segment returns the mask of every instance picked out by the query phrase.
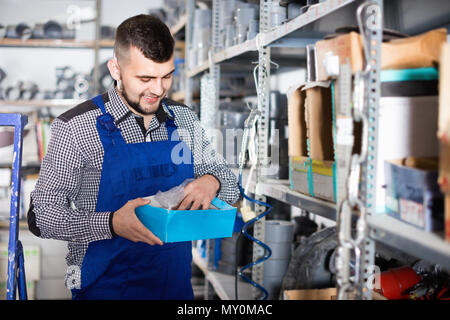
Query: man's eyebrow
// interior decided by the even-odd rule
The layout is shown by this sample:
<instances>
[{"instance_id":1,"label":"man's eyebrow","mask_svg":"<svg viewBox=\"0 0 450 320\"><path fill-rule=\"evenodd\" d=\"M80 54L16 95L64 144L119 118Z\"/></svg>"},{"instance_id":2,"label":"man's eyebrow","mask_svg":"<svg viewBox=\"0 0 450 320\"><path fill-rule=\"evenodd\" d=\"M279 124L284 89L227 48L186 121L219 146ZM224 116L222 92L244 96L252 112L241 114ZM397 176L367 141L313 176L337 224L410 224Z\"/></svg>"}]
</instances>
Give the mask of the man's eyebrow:
<instances>
[{"instance_id":1,"label":"man's eyebrow","mask_svg":"<svg viewBox=\"0 0 450 320\"><path fill-rule=\"evenodd\" d=\"M135 77L143 79L153 79L157 77L153 76L143 75L138 75ZM168 73L167 74L163 76L163 78L168 76L175 72L175 69L174 69Z\"/></svg>"}]
</instances>

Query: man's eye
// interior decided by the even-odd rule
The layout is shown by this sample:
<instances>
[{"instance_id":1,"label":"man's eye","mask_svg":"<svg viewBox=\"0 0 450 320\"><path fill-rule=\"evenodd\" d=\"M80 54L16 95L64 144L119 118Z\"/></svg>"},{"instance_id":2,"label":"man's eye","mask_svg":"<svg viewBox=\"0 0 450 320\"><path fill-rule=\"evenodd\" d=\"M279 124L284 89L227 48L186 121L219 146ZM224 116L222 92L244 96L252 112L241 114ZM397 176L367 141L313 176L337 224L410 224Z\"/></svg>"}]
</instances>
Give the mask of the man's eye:
<instances>
[{"instance_id":1,"label":"man's eye","mask_svg":"<svg viewBox=\"0 0 450 320\"><path fill-rule=\"evenodd\" d=\"M143 78L139 79L142 80L140 81L146 83L150 81L150 79L148 78Z\"/></svg>"},{"instance_id":2,"label":"man's eye","mask_svg":"<svg viewBox=\"0 0 450 320\"><path fill-rule=\"evenodd\" d=\"M165 76L164 79L170 79L172 76L172 74Z\"/></svg>"}]
</instances>

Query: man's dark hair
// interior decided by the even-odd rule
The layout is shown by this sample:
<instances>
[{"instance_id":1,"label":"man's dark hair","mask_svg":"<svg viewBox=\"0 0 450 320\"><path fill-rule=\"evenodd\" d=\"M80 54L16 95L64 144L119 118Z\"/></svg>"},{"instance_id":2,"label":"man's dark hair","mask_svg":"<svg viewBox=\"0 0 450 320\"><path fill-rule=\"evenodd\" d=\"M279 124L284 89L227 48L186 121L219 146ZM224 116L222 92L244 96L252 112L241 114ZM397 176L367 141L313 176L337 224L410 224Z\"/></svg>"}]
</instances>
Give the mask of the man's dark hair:
<instances>
[{"instance_id":1,"label":"man's dark hair","mask_svg":"<svg viewBox=\"0 0 450 320\"><path fill-rule=\"evenodd\" d=\"M120 24L116 31L114 50L117 58L125 58L130 46L133 46L140 50L146 58L158 63L166 62L171 58L174 51L174 40L167 25L157 17L152 15L141 14L127 19Z\"/></svg>"}]
</instances>

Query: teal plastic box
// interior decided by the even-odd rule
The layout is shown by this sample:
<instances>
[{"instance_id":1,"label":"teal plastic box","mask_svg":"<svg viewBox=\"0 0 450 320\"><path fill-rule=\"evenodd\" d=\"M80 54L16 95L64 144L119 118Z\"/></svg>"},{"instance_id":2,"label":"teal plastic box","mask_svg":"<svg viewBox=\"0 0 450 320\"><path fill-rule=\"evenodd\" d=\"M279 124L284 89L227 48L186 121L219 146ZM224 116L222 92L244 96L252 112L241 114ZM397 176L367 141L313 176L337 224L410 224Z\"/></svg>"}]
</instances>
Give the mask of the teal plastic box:
<instances>
[{"instance_id":1,"label":"teal plastic box","mask_svg":"<svg viewBox=\"0 0 450 320\"><path fill-rule=\"evenodd\" d=\"M147 205L136 208L135 212L140 221L162 241L166 243L198 240L220 238L231 237L235 221L237 209L221 200L216 197L210 204L218 209L198 210L171 210Z\"/></svg>"}]
</instances>

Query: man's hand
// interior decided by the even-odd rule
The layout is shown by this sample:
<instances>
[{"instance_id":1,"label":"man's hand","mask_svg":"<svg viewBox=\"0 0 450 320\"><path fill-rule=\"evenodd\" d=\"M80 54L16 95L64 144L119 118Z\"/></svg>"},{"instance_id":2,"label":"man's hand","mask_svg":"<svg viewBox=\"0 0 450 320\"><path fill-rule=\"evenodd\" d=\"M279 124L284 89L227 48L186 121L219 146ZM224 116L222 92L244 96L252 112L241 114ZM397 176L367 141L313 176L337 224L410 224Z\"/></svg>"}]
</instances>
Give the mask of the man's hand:
<instances>
[{"instance_id":1,"label":"man's hand","mask_svg":"<svg viewBox=\"0 0 450 320\"><path fill-rule=\"evenodd\" d=\"M135 213L135 208L148 204L149 204L150 200L139 198L132 200L128 201L124 206L115 212L114 212L112 220L113 228L114 231L117 235L132 241L135 242L144 242L152 245L156 244L163 245L163 242L144 226L137 217Z\"/></svg>"},{"instance_id":2,"label":"man's hand","mask_svg":"<svg viewBox=\"0 0 450 320\"><path fill-rule=\"evenodd\" d=\"M207 174L193 181L187 185L184 189L184 198L181 202L176 209L179 210L186 210L192 204L189 210L196 210L200 208L204 209L204 210L209 208L211 202L215 197L220 186L219 181L214 176Z\"/></svg>"}]
</instances>

